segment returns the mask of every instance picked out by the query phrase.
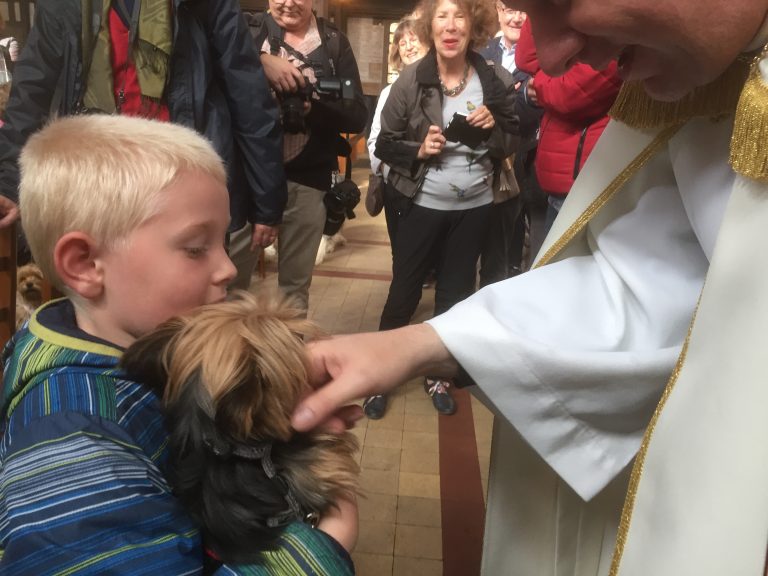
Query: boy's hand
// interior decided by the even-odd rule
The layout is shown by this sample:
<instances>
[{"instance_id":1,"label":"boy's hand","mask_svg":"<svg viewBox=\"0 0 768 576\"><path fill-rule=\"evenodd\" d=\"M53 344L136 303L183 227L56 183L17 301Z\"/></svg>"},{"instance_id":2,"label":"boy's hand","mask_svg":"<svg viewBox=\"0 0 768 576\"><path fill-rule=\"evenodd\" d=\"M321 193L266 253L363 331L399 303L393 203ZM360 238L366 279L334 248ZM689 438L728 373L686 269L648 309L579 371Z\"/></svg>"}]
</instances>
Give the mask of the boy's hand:
<instances>
[{"instance_id":1,"label":"boy's hand","mask_svg":"<svg viewBox=\"0 0 768 576\"><path fill-rule=\"evenodd\" d=\"M17 204L4 196L0 195L0 229L8 227L19 219L20 213Z\"/></svg>"},{"instance_id":2,"label":"boy's hand","mask_svg":"<svg viewBox=\"0 0 768 576\"><path fill-rule=\"evenodd\" d=\"M253 232L252 236L251 249L253 251L270 246L275 240L277 236L278 227L261 224L255 224L253 227Z\"/></svg>"}]
</instances>

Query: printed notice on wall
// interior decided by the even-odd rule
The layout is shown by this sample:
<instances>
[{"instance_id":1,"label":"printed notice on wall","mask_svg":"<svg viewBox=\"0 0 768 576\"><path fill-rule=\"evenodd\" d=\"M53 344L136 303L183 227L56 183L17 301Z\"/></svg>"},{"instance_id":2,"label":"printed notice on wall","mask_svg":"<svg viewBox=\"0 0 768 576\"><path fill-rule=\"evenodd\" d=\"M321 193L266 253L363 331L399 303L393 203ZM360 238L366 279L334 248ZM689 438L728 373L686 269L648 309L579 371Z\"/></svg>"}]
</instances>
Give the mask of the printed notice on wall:
<instances>
[{"instance_id":1,"label":"printed notice on wall","mask_svg":"<svg viewBox=\"0 0 768 576\"><path fill-rule=\"evenodd\" d=\"M385 84L386 80L385 76L386 66L385 46L388 31L385 22L368 18L351 17L347 21L347 28L346 33L354 53L358 66L364 93L377 95Z\"/></svg>"}]
</instances>

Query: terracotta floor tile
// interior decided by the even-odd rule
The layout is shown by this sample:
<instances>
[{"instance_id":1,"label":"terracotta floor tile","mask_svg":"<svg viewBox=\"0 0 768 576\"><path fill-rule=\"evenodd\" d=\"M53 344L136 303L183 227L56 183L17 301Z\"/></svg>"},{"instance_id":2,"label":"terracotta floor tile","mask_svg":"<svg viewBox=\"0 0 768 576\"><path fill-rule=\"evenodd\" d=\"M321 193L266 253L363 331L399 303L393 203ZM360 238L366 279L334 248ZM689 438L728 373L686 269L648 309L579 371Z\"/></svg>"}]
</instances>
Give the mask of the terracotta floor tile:
<instances>
[{"instance_id":1,"label":"terracotta floor tile","mask_svg":"<svg viewBox=\"0 0 768 576\"><path fill-rule=\"evenodd\" d=\"M405 431L426 432L437 433L438 429L438 414L433 408L431 411L419 414L413 413L404 414L404 419L402 427Z\"/></svg>"},{"instance_id":2,"label":"terracotta floor tile","mask_svg":"<svg viewBox=\"0 0 768 576\"><path fill-rule=\"evenodd\" d=\"M361 465L365 469L388 471L400 471L401 450L394 448L386 448L367 444L363 447Z\"/></svg>"},{"instance_id":3,"label":"terracotta floor tile","mask_svg":"<svg viewBox=\"0 0 768 576\"><path fill-rule=\"evenodd\" d=\"M388 400L387 410L383 418L376 420L368 420L370 430L380 428L387 429L404 430L404 401L400 398L389 398Z\"/></svg>"},{"instance_id":4,"label":"terracotta floor tile","mask_svg":"<svg viewBox=\"0 0 768 576\"><path fill-rule=\"evenodd\" d=\"M413 558L394 556L393 574L397 576L442 576L443 572L443 562L439 560L435 560L419 558ZM367 576L360 573L359 576Z\"/></svg>"},{"instance_id":5,"label":"terracotta floor tile","mask_svg":"<svg viewBox=\"0 0 768 576\"><path fill-rule=\"evenodd\" d=\"M367 496L358 498L359 519L362 521L372 521L390 523L395 523L397 519L397 514L398 498L396 495L382 494L368 494Z\"/></svg>"},{"instance_id":6,"label":"terracotta floor tile","mask_svg":"<svg viewBox=\"0 0 768 576\"><path fill-rule=\"evenodd\" d=\"M400 467L400 472L409 472L439 475L439 453L429 450L405 449L401 452Z\"/></svg>"},{"instance_id":7,"label":"terracotta floor tile","mask_svg":"<svg viewBox=\"0 0 768 576\"><path fill-rule=\"evenodd\" d=\"M396 556L416 558L423 558L437 560L442 560L442 531L440 528L416 526L397 525L396 528L394 552Z\"/></svg>"},{"instance_id":8,"label":"terracotta floor tile","mask_svg":"<svg viewBox=\"0 0 768 576\"><path fill-rule=\"evenodd\" d=\"M396 470L390 471L385 471L366 469L362 469L360 475L360 490L365 494L385 494L398 495L399 474Z\"/></svg>"},{"instance_id":9,"label":"terracotta floor tile","mask_svg":"<svg viewBox=\"0 0 768 576\"><path fill-rule=\"evenodd\" d=\"M424 451L439 452L439 436L437 432L419 432L406 430L402 432L402 448L405 450L417 450Z\"/></svg>"},{"instance_id":10,"label":"terracotta floor tile","mask_svg":"<svg viewBox=\"0 0 768 576\"><path fill-rule=\"evenodd\" d=\"M409 496L425 498L440 498L440 476L438 475L401 472L399 475L399 484L398 495L403 496Z\"/></svg>"},{"instance_id":11,"label":"terracotta floor tile","mask_svg":"<svg viewBox=\"0 0 768 576\"><path fill-rule=\"evenodd\" d=\"M403 442L403 432L399 429L375 428L369 427L366 434L365 442L366 446L375 446L388 448L401 449Z\"/></svg>"},{"instance_id":12,"label":"terracotta floor tile","mask_svg":"<svg viewBox=\"0 0 768 576\"><path fill-rule=\"evenodd\" d=\"M357 576L393 576L393 561L394 559L392 555L387 555L364 553L355 551L352 555L353 561L355 565L355 571ZM400 574L400 572L394 572L394 574Z\"/></svg>"},{"instance_id":13,"label":"terracotta floor tile","mask_svg":"<svg viewBox=\"0 0 768 576\"><path fill-rule=\"evenodd\" d=\"M355 551L361 553L393 555L394 550L395 523L368 521L360 524L360 528L359 535Z\"/></svg>"},{"instance_id":14,"label":"terracotta floor tile","mask_svg":"<svg viewBox=\"0 0 768 576\"><path fill-rule=\"evenodd\" d=\"M400 495L397 500L396 523L404 525L436 527L441 527L441 500L434 498L422 498Z\"/></svg>"}]
</instances>

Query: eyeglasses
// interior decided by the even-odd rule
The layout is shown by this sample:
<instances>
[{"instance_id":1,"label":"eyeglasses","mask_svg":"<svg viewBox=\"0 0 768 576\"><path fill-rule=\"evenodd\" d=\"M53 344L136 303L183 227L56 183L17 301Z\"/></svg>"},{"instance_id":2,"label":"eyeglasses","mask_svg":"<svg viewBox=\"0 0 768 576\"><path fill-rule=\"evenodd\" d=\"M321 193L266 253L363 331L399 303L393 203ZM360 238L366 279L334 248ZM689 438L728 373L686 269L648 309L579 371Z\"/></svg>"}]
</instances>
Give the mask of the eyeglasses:
<instances>
[{"instance_id":1,"label":"eyeglasses","mask_svg":"<svg viewBox=\"0 0 768 576\"><path fill-rule=\"evenodd\" d=\"M497 9L502 12L507 16L525 16L526 13L524 11L511 9L506 7L502 4L498 4Z\"/></svg>"}]
</instances>

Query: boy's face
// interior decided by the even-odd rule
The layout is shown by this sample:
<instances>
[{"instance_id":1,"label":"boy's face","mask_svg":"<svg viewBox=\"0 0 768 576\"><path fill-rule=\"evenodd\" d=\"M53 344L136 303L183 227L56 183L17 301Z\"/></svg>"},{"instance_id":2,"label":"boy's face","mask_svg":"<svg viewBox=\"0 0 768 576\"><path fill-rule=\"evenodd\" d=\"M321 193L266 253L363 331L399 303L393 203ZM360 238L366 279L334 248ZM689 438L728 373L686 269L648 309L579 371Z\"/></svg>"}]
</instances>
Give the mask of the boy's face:
<instances>
[{"instance_id":1,"label":"boy's face","mask_svg":"<svg viewBox=\"0 0 768 576\"><path fill-rule=\"evenodd\" d=\"M225 251L224 245L229 219L229 201L227 188L202 171L181 172L175 183L162 192L160 211L135 230L116 248L105 252L100 258L103 274L102 312L97 335L117 345L126 346L164 321L201 305L224 300L228 284L235 276L235 268Z\"/></svg>"}]
</instances>

